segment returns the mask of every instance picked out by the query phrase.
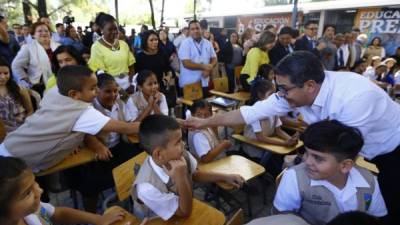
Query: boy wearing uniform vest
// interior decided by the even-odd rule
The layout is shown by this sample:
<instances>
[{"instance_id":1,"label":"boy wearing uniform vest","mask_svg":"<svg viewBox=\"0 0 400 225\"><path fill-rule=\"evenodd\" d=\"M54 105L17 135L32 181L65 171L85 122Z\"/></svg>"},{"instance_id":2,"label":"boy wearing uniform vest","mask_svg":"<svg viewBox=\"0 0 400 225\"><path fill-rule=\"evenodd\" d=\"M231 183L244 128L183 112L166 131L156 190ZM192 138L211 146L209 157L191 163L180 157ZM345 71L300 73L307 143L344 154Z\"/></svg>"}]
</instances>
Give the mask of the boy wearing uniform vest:
<instances>
[{"instance_id":1,"label":"boy wearing uniform vest","mask_svg":"<svg viewBox=\"0 0 400 225\"><path fill-rule=\"evenodd\" d=\"M388 213L380 191L376 177L370 171L355 166L355 160L363 144L363 139L361 133L355 128L346 126L335 120L327 121L328 120L315 123L309 126L301 137L306 149L302 163L289 169L283 176L279 186L273 203L275 212L293 212L297 213L308 222L313 225L318 225L325 224L336 216L341 213L355 210L365 212L376 217L383 217Z\"/></svg>"},{"instance_id":2,"label":"boy wearing uniform vest","mask_svg":"<svg viewBox=\"0 0 400 225\"><path fill-rule=\"evenodd\" d=\"M134 203L134 211L137 217L149 217L158 216L165 220L167 220L173 216L187 217L191 214L193 194L192 185L193 181L206 182L226 182L238 188L243 184L244 180L241 176L237 175L204 172L197 170L197 162L191 154L185 150L183 142L181 129L177 121L173 118L162 115L150 115L142 121L139 130L139 136L140 142L144 149L149 155L144 162L139 171L134 182L131 193Z\"/></svg>"},{"instance_id":3,"label":"boy wearing uniform vest","mask_svg":"<svg viewBox=\"0 0 400 225\"><path fill-rule=\"evenodd\" d=\"M12 133L8 134L0 148L0 155L22 158L35 172L46 169L57 164L70 154L84 141L85 134L96 135L101 131L108 132L116 132L124 134L132 134L137 133L139 123L128 123L112 119L104 115L95 109L91 104L98 92L96 75L89 68L82 66L66 66L59 71L57 78L57 87L46 93L40 104L40 108L32 115L26 119L25 123Z\"/></svg>"},{"instance_id":4,"label":"boy wearing uniform vest","mask_svg":"<svg viewBox=\"0 0 400 225\"><path fill-rule=\"evenodd\" d=\"M199 162L204 163L208 163L217 159L224 157L225 155L224 151L228 149L232 146L231 142L228 140L224 140L220 141L216 133L212 128L205 128L198 130L189 130L188 135L188 143L190 152L194 155ZM205 100L198 100L193 103L190 109L191 115L195 117L202 118L207 118L212 116L212 108L210 103Z\"/></svg>"}]
</instances>

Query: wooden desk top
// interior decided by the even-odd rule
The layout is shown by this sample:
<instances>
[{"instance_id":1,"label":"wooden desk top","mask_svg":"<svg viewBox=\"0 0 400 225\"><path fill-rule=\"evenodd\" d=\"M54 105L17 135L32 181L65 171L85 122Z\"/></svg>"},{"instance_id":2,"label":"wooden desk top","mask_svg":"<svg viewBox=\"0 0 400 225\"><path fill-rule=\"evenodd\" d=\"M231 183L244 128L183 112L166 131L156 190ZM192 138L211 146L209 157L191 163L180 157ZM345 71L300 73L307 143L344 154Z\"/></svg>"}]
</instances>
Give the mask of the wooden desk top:
<instances>
[{"instance_id":1,"label":"wooden desk top","mask_svg":"<svg viewBox=\"0 0 400 225\"><path fill-rule=\"evenodd\" d=\"M187 218L173 217L167 221L164 221L160 218L154 218L149 220L145 225L223 225L226 219L223 213L205 203L200 201L196 199L193 199L193 206L191 215ZM128 222L131 222L131 225L139 225L140 221L130 213L126 212L125 219L121 221L111 224L114 225L124 225ZM107 208L106 213L116 210L121 209L120 207L112 207L108 209Z\"/></svg>"},{"instance_id":2,"label":"wooden desk top","mask_svg":"<svg viewBox=\"0 0 400 225\"><path fill-rule=\"evenodd\" d=\"M236 100L242 102L246 101L250 99L250 93L248 92L244 92L226 93L213 90L210 90L210 93L214 95L230 99Z\"/></svg>"},{"instance_id":3,"label":"wooden desk top","mask_svg":"<svg viewBox=\"0 0 400 225\"><path fill-rule=\"evenodd\" d=\"M41 171L36 174L36 176L42 176L50 174L64 170L77 166L90 162L95 160L95 154L93 151L86 148L82 148L78 153L69 155L69 156L62 161L56 165L45 170Z\"/></svg>"},{"instance_id":4,"label":"wooden desk top","mask_svg":"<svg viewBox=\"0 0 400 225\"><path fill-rule=\"evenodd\" d=\"M147 157L148 156L146 152L142 152L134 157L115 168L112 171L115 187L119 200L122 201L128 198L130 195L131 188L135 177L134 172L134 168L135 164L137 164L142 165L144 161Z\"/></svg>"},{"instance_id":5,"label":"wooden desk top","mask_svg":"<svg viewBox=\"0 0 400 225\"><path fill-rule=\"evenodd\" d=\"M133 135L128 135L128 137L129 141L136 144L137 143L139 143L139 135L137 134L131 134Z\"/></svg>"},{"instance_id":6,"label":"wooden desk top","mask_svg":"<svg viewBox=\"0 0 400 225\"><path fill-rule=\"evenodd\" d=\"M256 147L261 149L267 151L277 154L279 154L283 155L288 154L294 151L298 148L302 146L303 146L303 142L299 141L297 145L293 147L289 147L281 146L260 142L256 140L248 138L242 135L237 134L233 134L232 137L237 140ZM271 137L274 138L279 139L276 137Z\"/></svg>"},{"instance_id":7,"label":"wooden desk top","mask_svg":"<svg viewBox=\"0 0 400 225\"><path fill-rule=\"evenodd\" d=\"M184 104L188 106L192 106L193 104L193 100L186 99L182 98L178 98L177 101L178 104Z\"/></svg>"},{"instance_id":8,"label":"wooden desk top","mask_svg":"<svg viewBox=\"0 0 400 225\"><path fill-rule=\"evenodd\" d=\"M231 155L233 156L228 156L206 164L199 164L199 170L210 172L216 172L226 174L239 174L247 181L265 172L265 168L262 166L244 157L236 155ZM225 183L217 183L220 187L226 190L230 190L234 187Z\"/></svg>"},{"instance_id":9,"label":"wooden desk top","mask_svg":"<svg viewBox=\"0 0 400 225\"><path fill-rule=\"evenodd\" d=\"M300 126L292 126L286 125L282 125L282 128L284 128L294 131L302 133L305 131L306 127L302 126L298 127Z\"/></svg>"},{"instance_id":10,"label":"wooden desk top","mask_svg":"<svg viewBox=\"0 0 400 225\"><path fill-rule=\"evenodd\" d=\"M364 168L369 170L374 173L377 174L379 173L379 171L375 164L371 163L372 162L365 161L364 157L360 156L358 157L357 157L356 161L356 165L357 165Z\"/></svg>"}]
</instances>

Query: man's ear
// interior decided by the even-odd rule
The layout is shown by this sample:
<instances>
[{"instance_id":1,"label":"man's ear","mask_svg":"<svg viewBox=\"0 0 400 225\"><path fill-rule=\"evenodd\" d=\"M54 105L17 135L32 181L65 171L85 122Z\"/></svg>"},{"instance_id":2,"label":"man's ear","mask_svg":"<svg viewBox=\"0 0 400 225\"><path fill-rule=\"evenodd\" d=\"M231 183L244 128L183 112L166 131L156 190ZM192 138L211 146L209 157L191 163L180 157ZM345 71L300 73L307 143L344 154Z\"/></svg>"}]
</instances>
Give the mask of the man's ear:
<instances>
[{"instance_id":1,"label":"man's ear","mask_svg":"<svg viewBox=\"0 0 400 225\"><path fill-rule=\"evenodd\" d=\"M341 162L340 163L340 169L343 174L345 174L349 173L351 169L352 169L354 165L354 161L350 159L346 159Z\"/></svg>"},{"instance_id":2,"label":"man's ear","mask_svg":"<svg viewBox=\"0 0 400 225\"><path fill-rule=\"evenodd\" d=\"M69 90L68 92L68 96L76 100L79 100L80 98L80 92L76 90Z\"/></svg>"},{"instance_id":3,"label":"man's ear","mask_svg":"<svg viewBox=\"0 0 400 225\"><path fill-rule=\"evenodd\" d=\"M305 82L304 85L306 86L306 90L310 92L314 92L315 88L317 87L317 83L313 80L309 80Z\"/></svg>"}]
</instances>

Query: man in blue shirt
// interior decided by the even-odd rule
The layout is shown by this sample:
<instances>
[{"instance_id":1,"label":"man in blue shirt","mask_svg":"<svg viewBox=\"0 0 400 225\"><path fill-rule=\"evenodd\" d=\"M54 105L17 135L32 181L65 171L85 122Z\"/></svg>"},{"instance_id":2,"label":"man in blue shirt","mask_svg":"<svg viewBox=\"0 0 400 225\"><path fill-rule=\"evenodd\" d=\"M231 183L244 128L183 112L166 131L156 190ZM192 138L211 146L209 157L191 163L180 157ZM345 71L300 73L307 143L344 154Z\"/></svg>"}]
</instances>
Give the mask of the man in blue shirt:
<instances>
[{"instance_id":1,"label":"man in blue shirt","mask_svg":"<svg viewBox=\"0 0 400 225\"><path fill-rule=\"evenodd\" d=\"M203 89L203 96L207 96L208 92L208 84L211 72L217 63L217 59L216 54L210 42L202 37L202 32L200 24L197 20L192 20L189 24L190 37L183 40L179 49L178 54L181 64L180 68L179 87L182 88L186 85L194 83L201 81Z\"/></svg>"}]
</instances>

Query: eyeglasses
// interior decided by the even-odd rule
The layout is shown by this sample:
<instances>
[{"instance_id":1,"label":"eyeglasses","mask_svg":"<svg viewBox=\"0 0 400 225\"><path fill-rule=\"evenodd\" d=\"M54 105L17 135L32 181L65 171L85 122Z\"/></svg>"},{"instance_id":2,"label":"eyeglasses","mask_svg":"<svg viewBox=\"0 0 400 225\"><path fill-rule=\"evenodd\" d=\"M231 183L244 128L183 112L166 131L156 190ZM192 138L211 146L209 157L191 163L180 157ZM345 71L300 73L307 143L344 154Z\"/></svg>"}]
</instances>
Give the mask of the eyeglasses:
<instances>
[{"instance_id":1,"label":"eyeglasses","mask_svg":"<svg viewBox=\"0 0 400 225\"><path fill-rule=\"evenodd\" d=\"M277 85L276 87L278 96L281 97L286 97L291 90L297 88L297 86L289 87L290 88L285 88L285 87L281 85Z\"/></svg>"},{"instance_id":2,"label":"eyeglasses","mask_svg":"<svg viewBox=\"0 0 400 225\"><path fill-rule=\"evenodd\" d=\"M316 27L310 27L306 29L313 30L318 30L318 28Z\"/></svg>"}]
</instances>

